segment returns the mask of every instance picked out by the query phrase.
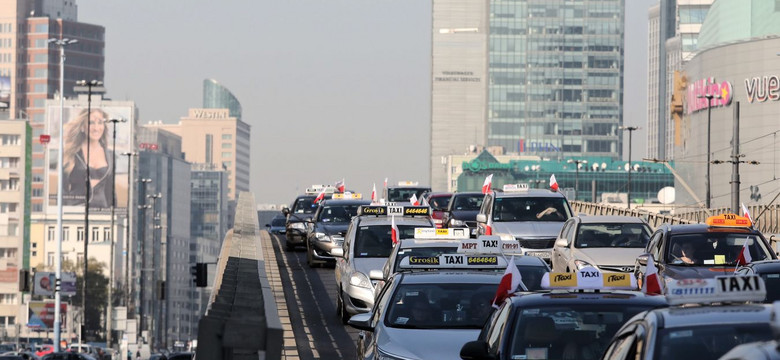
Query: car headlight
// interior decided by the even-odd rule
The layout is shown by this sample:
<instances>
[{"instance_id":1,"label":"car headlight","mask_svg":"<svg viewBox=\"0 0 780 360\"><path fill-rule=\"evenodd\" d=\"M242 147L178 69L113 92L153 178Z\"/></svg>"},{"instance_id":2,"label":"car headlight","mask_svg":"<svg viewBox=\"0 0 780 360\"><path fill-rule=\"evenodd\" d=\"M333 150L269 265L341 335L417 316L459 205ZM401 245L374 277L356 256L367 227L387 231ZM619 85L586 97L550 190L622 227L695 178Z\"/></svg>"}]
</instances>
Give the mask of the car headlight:
<instances>
[{"instance_id":1,"label":"car headlight","mask_svg":"<svg viewBox=\"0 0 780 360\"><path fill-rule=\"evenodd\" d=\"M577 268L577 270L579 270L585 267L589 267L588 266L598 269L598 267L587 262L582 260L574 260L575 265Z\"/></svg>"},{"instance_id":2,"label":"car headlight","mask_svg":"<svg viewBox=\"0 0 780 360\"><path fill-rule=\"evenodd\" d=\"M350 278L350 284L354 286L366 288L371 288L371 283L366 275L360 272L353 272Z\"/></svg>"},{"instance_id":3,"label":"car headlight","mask_svg":"<svg viewBox=\"0 0 780 360\"><path fill-rule=\"evenodd\" d=\"M377 348L377 353L376 351L377 356L377 360L405 360L404 358L398 357L387 353Z\"/></svg>"},{"instance_id":4,"label":"car headlight","mask_svg":"<svg viewBox=\"0 0 780 360\"><path fill-rule=\"evenodd\" d=\"M450 222L450 226L464 226L465 224L465 222L461 220L455 219L451 219Z\"/></svg>"},{"instance_id":5,"label":"car headlight","mask_svg":"<svg viewBox=\"0 0 780 360\"><path fill-rule=\"evenodd\" d=\"M306 227L304 223L300 222L293 222L295 223L291 223L290 227L293 229L296 229L305 230Z\"/></svg>"},{"instance_id":6,"label":"car headlight","mask_svg":"<svg viewBox=\"0 0 780 360\"><path fill-rule=\"evenodd\" d=\"M317 232L316 231L315 236L318 241L325 242L330 242L331 240L330 236L329 236L326 234L321 232Z\"/></svg>"}]
</instances>

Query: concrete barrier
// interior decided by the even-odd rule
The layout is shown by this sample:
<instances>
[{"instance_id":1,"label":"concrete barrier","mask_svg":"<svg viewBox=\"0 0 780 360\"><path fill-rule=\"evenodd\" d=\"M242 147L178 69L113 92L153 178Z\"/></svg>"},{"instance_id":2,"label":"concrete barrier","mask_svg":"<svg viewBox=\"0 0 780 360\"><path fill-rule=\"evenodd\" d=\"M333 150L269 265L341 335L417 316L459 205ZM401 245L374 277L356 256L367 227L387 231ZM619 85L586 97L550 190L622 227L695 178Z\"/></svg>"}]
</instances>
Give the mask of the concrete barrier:
<instances>
[{"instance_id":1,"label":"concrete barrier","mask_svg":"<svg viewBox=\"0 0 780 360\"><path fill-rule=\"evenodd\" d=\"M281 359L283 346L283 331L277 308L265 270L265 262L261 249L257 210L253 194L248 192L240 192L237 203L234 228L226 234L220 253L215 280L207 312L199 321L198 344L196 359L205 360Z\"/></svg>"}]
</instances>

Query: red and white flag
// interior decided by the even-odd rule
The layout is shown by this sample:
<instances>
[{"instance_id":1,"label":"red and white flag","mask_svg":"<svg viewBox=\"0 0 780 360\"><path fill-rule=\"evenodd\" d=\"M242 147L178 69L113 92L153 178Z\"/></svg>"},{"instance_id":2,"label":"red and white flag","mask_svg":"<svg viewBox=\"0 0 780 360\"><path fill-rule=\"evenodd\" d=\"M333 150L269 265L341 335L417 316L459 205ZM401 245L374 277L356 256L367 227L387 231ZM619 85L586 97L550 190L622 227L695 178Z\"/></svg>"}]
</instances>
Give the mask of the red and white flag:
<instances>
[{"instance_id":1,"label":"red and white flag","mask_svg":"<svg viewBox=\"0 0 780 360\"><path fill-rule=\"evenodd\" d=\"M374 183L373 188L371 195L371 202L373 203L377 203L377 198L376 187Z\"/></svg>"},{"instance_id":2,"label":"red and white flag","mask_svg":"<svg viewBox=\"0 0 780 360\"><path fill-rule=\"evenodd\" d=\"M752 261L752 257L750 253L749 246L748 248L749 239L745 239L745 241L738 257L736 266L743 266L748 264Z\"/></svg>"},{"instance_id":3,"label":"red and white flag","mask_svg":"<svg viewBox=\"0 0 780 360\"><path fill-rule=\"evenodd\" d=\"M559 186L556 179L554 174L552 174L550 178L550 188L552 191L557 192L559 188Z\"/></svg>"},{"instance_id":4,"label":"red and white flag","mask_svg":"<svg viewBox=\"0 0 780 360\"><path fill-rule=\"evenodd\" d=\"M642 287L642 291L646 294L651 295L662 295L662 288L657 270L654 263L654 258L649 254L647 261L646 270L644 278L644 282Z\"/></svg>"},{"instance_id":5,"label":"red and white flag","mask_svg":"<svg viewBox=\"0 0 780 360\"><path fill-rule=\"evenodd\" d=\"M493 235L492 232L492 227L493 223L492 221L492 217L488 217L487 222L485 225L485 230L484 235Z\"/></svg>"},{"instance_id":6,"label":"red and white flag","mask_svg":"<svg viewBox=\"0 0 780 360\"><path fill-rule=\"evenodd\" d=\"M315 205L316 204L323 200L324 200L325 196L325 189L324 187L314 200Z\"/></svg>"},{"instance_id":7,"label":"red and white flag","mask_svg":"<svg viewBox=\"0 0 780 360\"><path fill-rule=\"evenodd\" d=\"M411 198L410 199L410 203L415 206L417 206L419 205L419 201L416 195L417 194L413 194Z\"/></svg>"},{"instance_id":8,"label":"red and white flag","mask_svg":"<svg viewBox=\"0 0 780 360\"><path fill-rule=\"evenodd\" d=\"M395 216L391 216L391 239L393 244L397 244L399 241L399 231L397 226L396 225L394 220Z\"/></svg>"},{"instance_id":9,"label":"red and white flag","mask_svg":"<svg viewBox=\"0 0 780 360\"><path fill-rule=\"evenodd\" d=\"M748 218L750 221L752 225L753 221L753 220L748 210L744 204L745 203L741 203L741 207L743 212L743 216Z\"/></svg>"},{"instance_id":10,"label":"red and white flag","mask_svg":"<svg viewBox=\"0 0 780 360\"><path fill-rule=\"evenodd\" d=\"M344 193L345 191L345 181L343 177L342 180L336 182L335 185L336 188L339 192Z\"/></svg>"},{"instance_id":11,"label":"red and white flag","mask_svg":"<svg viewBox=\"0 0 780 360\"><path fill-rule=\"evenodd\" d=\"M425 206L430 206L430 205L425 196L422 196L421 199L420 205Z\"/></svg>"},{"instance_id":12,"label":"red and white flag","mask_svg":"<svg viewBox=\"0 0 780 360\"><path fill-rule=\"evenodd\" d=\"M493 174L489 174L485 179L482 188L482 193L485 194L491 191L492 181Z\"/></svg>"},{"instance_id":13,"label":"red and white flag","mask_svg":"<svg viewBox=\"0 0 780 360\"><path fill-rule=\"evenodd\" d=\"M500 304L513 293L515 292L522 282L521 274L517 268L514 261L514 257L512 257L509 262L500 282L495 296L492 302L492 306L495 308L499 308Z\"/></svg>"},{"instance_id":14,"label":"red and white flag","mask_svg":"<svg viewBox=\"0 0 780 360\"><path fill-rule=\"evenodd\" d=\"M388 184L388 180L387 176L384 180L384 188L387 188Z\"/></svg>"}]
</instances>

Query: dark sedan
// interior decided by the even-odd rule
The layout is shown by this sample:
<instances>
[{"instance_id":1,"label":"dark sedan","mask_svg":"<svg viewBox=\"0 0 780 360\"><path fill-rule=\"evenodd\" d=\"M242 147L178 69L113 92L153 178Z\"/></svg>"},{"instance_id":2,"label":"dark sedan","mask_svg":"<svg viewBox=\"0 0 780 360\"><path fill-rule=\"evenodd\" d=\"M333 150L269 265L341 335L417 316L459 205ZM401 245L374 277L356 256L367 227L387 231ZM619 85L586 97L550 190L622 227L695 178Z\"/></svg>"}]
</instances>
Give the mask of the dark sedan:
<instances>
[{"instance_id":1,"label":"dark sedan","mask_svg":"<svg viewBox=\"0 0 780 360\"><path fill-rule=\"evenodd\" d=\"M476 218L484 199L485 195L479 192L464 192L453 194L448 207L442 220L443 222L442 227L447 228L470 228L471 238L476 238L477 227Z\"/></svg>"},{"instance_id":2,"label":"dark sedan","mask_svg":"<svg viewBox=\"0 0 780 360\"><path fill-rule=\"evenodd\" d=\"M741 275L758 275L762 278L766 285L766 298L764 302L771 303L780 299L780 260L768 260L764 261L758 261L739 267L734 274Z\"/></svg>"}]
</instances>

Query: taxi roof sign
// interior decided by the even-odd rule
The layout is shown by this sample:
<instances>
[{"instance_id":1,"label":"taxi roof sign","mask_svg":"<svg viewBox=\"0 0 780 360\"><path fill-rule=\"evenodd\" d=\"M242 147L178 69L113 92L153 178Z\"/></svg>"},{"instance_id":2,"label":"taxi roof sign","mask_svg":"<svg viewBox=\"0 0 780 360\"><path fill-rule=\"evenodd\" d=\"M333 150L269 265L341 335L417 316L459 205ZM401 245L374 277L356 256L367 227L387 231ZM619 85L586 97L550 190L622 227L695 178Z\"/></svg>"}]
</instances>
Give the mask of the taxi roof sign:
<instances>
[{"instance_id":1,"label":"taxi roof sign","mask_svg":"<svg viewBox=\"0 0 780 360\"><path fill-rule=\"evenodd\" d=\"M667 290L666 297L669 305L697 304L706 304L730 302L762 302L766 297L766 288L763 280L759 275L740 276L735 275L731 276L723 276L707 279L687 279L673 280L667 283Z\"/></svg>"},{"instance_id":2,"label":"taxi roof sign","mask_svg":"<svg viewBox=\"0 0 780 360\"><path fill-rule=\"evenodd\" d=\"M358 200L362 199L362 194L360 193L352 193L347 192L343 193L339 193L333 194L332 199L340 200L344 200L351 199Z\"/></svg>"},{"instance_id":3,"label":"taxi roof sign","mask_svg":"<svg viewBox=\"0 0 780 360\"><path fill-rule=\"evenodd\" d=\"M522 183L518 184L509 184L503 185L503 188L502 188L504 192L511 192L528 191L529 187L530 186L526 183Z\"/></svg>"},{"instance_id":4,"label":"taxi roof sign","mask_svg":"<svg viewBox=\"0 0 780 360\"><path fill-rule=\"evenodd\" d=\"M500 236L494 235L484 235L479 237L476 239L467 239L462 241L457 251L458 253L475 254L491 254L516 253L520 251L521 249L519 242L514 239L508 240L504 239Z\"/></svg>"},{"instance_id":5,"label":"taxi roof sign","mask_svg":"<svg viewBox=\"0 0 780 360\"><path fill-rule=\"evenodd\" d=\"M418 186L419 184L419 182L405 181L400 181L396 184L399 186Z\"/></svg>"},{"instance_id":6,"label":"taxi roof sign","mask_svg":"<svg viewBox=\"0 0 780 360\"><path fill-rule=\"evenodd\" d=\"M637 287L636 279L633 273L602 272L593 267L586 266L576 272L568 273L559 273L549 272L544 275L541 282L541 287L547 289L586 290L635 290Z\"/></svg>"},{"instance_id":7,"label":"taxi roof sign","mask_svg":"<svg viewBox=\"0 0 780 360\"><path fill-rule=\"evenodd\" d=\"M470 236L468 229L462 228L447 228L443 229L435 228L415 228L414 239L468 239Z\"/></svg>"},{"instance_id":8,"label":"taxi roof sign","mask_svg":"<svg viewBox=\"0 0 780 360\"><path fill-rule=\"evenodd\" d=\"M363 205L358 208L357 215L394 216L430 216L431 212L431 208L428 206L404 206L398 205L394 206L376 205Z\"/></svg>"},{"instance_id":9,"label":"taxi roof sign","mask_svg":"<svg viewBox=\"0 0 780 360\"><path fill-rule=\"evenodd\" d=\"M399 264L398 270L411 269L425 269L429 270L440 269L469 269L486 270L505 269L508 264L506 260L497 254L480 254L476 255L458 254L442 254L438 256L408 256L403 258Z\"/></svg>"},{"instance_id":10,"label":"taxi roof sign","mask_svg":"<svg viewBox=\"0 0 780 360\"><path fill-rule=\"evenodd\" d=\"M706 223L709 226L732 227L751 227L752 225L751 220L747 217L740 216L735 214L720 214L722 215L711 216L707 218Z\"/></svg>"}]
</instances>

